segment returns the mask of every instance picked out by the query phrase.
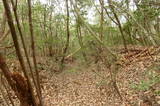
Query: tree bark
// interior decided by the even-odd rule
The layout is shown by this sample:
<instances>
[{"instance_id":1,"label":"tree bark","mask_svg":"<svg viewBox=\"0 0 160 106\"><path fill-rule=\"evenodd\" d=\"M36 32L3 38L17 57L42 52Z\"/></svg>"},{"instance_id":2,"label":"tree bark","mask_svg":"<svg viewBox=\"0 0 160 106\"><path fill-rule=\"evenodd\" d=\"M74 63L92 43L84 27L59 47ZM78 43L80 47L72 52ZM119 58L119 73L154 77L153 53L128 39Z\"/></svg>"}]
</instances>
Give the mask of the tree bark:
<instances>
[{"instance_id":1,"label":"tree bark","mask_svg":"<svg viewBox=\"0 0 160 106\"><path fill-rule=\"evenodd\" d=\"M7 80L8 83L11 87L13 91L14 91L20 102L20 106L31 106L32 104L32 99L31 92L28 85L26 78L21 75L20 73L16 72L12 73L10 72L8 67L6 63L4 58L0 52L0 68L2 71L4 75Z\"/></svg>"},{"instance_id":2,"label":"tree bark","mask_svg":"<svg viewBox=\"0 0 160 106\"><path fill-rule=\"evenodd\" d=\"M69 46L70 33L69 29L70 31L69 26L69 11L68 0L66 0L66 4L67 14L67 25L66 23L67 29L66 28L67 34L67 40L66 45L64 49L63 53L64 57L63 55L61 62L62 68L63 70L63 65L66 53Z\"/></svg>"},{"instance_id":3,"label":"tree bark","mask_svg":"<svg viewBox=\"0 0 160 106\"><path fill-rule=\"evenodd\" d=\"M34 106L38 106L37 105L34 94L30 78L29 77L28 72L27 72L25 64L21 53L19 44L17 35L15 27L13 23L13 19L11 14L11 10L10 9L8 0L2 0L3 2L3 6L4 6L7 19L8 25L10 29L12 37L16 51L17 56L19 60L21 66L25 76L29 90L30 90L29 94L31 95L32 103L30 103ZM1 68L4 68L3 71L4 69L5 71L5 66L2 66L5 65L4 62L2 61L3 65L2 64ZM8 75L10 75L9 73Z\"/></svg>"}]
</instances>

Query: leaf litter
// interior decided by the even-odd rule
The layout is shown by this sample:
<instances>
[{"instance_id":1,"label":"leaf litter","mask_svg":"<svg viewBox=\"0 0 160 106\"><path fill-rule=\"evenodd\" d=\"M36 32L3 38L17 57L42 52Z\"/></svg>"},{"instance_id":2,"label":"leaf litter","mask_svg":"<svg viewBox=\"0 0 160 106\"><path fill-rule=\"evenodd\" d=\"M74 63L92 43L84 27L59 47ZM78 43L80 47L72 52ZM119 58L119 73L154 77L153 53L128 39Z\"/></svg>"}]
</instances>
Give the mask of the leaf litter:
<instances>
[{"instance_id":1,"label":"leaf litter","mask_svg":"<svg viewBox=\"0 0 160 106\"><path fill-rule=\"evenodd\" d=\"M120 60L122 64L120 71L117 75L117 82L119 90L123 98L122 102L110 84L109 74L109 70L101 63L91 63L90 65L84 66L77 62L73 62L69 64L66 64L66 69L61 73L57 74L56 71L58 70L57 65L50 60L46 59L39 59L38 61L40 76L41 83L43 95L43 99L45 106L160 106L160 81L154 82L155 77L150 75L149 73L155 73L158 77L160 70L156 67L160 67L159 66L160 57L158 53L159 51L159 47L155 47L145 48L139 47L134 50L132 49L127 52L123 51L123 49L118 50L120 55L122 56L122 60ZM7 63L12 71L16 70L20 70L20 66L18 65L18 61L13 59L9 59ZM3 102L2 98L0 93L0 106ZM146 83L150 81L153 83Z\"/></svg>"}]
</instances>

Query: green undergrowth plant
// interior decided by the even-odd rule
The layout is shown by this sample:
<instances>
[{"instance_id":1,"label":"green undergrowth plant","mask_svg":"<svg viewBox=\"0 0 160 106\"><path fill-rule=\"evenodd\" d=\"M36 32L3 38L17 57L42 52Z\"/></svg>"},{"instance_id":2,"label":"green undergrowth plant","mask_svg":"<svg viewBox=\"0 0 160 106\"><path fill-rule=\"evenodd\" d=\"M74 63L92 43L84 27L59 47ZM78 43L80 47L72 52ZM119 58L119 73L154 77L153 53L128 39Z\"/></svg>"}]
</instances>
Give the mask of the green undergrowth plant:
<instances>
[{"instance_id":1,"label":"green undergrowth plant","mask_svg":"<svg viewBox=\"0 0 160 106\"><path fill-rule=\"evenodd\" d=\"M79 71L77 69L73 68L71 69L69 69L65 71L65 73L74 74L75 74Z\"/></svg>"},{"instance_id":2,"label":"green undergrowth plant","mask_svg":"<svg viewBox=\"0 0 160 106\"><path fill-rule=\"evenodd\" d=\"M156 85L160 83L160 74L159 76L156 72L155 74L155 71L148 71L150 72L146 72L145 75L146 76L148 80L141 80L140 83L136 84L131 84L131 87L136 90L141 91L147 91L148 90L153 89L155 90L152 92L158 95L160 95L160 90L156 89L154 89L155 87Z\"/></svg>"},{"instance_id":3,"label":"green undergrowth plant","mask_svg":"<svg viewBox=\"0 0 160 106\"><path fill-rule=\"evenodd\" d=\"M64 73L69 74L75 74L79 73L82 68L83 70L83 67L79 64L80 65L74 64L75 65L71 64L67 64L69 65L65 64L66 66L64 67L67 67L63 70L65 70Z\"/></svg>"}]
</instances>

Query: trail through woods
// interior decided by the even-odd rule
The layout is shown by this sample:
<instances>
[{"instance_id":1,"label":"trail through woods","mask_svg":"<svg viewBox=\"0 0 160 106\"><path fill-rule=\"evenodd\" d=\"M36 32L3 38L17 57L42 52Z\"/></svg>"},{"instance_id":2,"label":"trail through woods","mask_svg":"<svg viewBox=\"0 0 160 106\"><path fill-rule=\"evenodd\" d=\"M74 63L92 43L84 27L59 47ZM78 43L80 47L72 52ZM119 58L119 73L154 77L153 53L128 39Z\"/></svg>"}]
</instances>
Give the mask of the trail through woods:
<instances>
[{"instance_id":1,"label":"trail through woods","mask_svg":"<svg viewBox=\"0 0 160 106\"><path fill-rule=\"evenodd\" d=\"M102 62L94 63L93 62L88 65L80 63L76 60L73 62L67 62L65 70L61 73L57 73L57 65L51 59L43 58L38 58L38 66L40 74L40 79L41 83L44 102L45 106L160 106L160 96L155 92L160 90L160 85L159 81L152 84L153 77L155 75L159 75L159 68L154 68L159 66L160 57L158 54L160 48L151 47L149 48L142 48L141 47L134 49L130 49L129 53L125 52L122 48L117 51L122 57L120 61L122 65L117 75L117 82L119 90L123 98L122 102L119 97L114 90L110 85L109 73L108 69L104 66ZM11 70L18 70L19 68L18 61L14 59L8 59L8 63ZM5 106L1 95L0 98L0 106ZM147 81L150 81L151 83L147 89ZM12 96L14 100L17 97ZM153 76L151 74L154 74Z\"/></svg>"}]
</instances>

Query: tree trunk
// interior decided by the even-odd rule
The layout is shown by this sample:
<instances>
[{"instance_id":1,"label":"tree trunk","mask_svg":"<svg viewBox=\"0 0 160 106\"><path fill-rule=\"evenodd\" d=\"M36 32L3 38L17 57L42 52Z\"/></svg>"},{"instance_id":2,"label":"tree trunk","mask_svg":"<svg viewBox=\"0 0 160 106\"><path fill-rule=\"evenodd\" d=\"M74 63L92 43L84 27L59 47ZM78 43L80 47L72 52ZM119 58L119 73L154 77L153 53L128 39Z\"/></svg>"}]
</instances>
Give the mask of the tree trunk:
<instances>
[{"instance_id":1,"label":"tree trunk","mask_svg":"<svg viewBox=\"0 0 160 106\"><path fill-rule=\"evenodd\" d=\"M70 31L69 26L69 11L68 0L66 0L66 4L67 14L67 31L66 29L67 33L67 40L66 45L63 52L63 56L61 62L62 68L63 70L63 65L66 53L67 53L67 50L69 46L70 33L69 29Z\"/></svg>"},{"instance_id":2,"label":"tree trunk","mask_svg":"<svg viewBox=\"0 0 160 106\"><path fill-rule=\"evenodd\" d=\"M10 29L12 37L16 51L17 56L19 60L21 66L25 76L25 78L28 79L24 81L26 81L28 86L29 92L28 94L32 95L31 96L32 102L30 103L34 106L38 105L37 104L35 98L33 89L30 78L29 77L28 73L26 69L25 63L24 62L23 57L21 53L19 44L17 35L16 30L14 25L12 16L8 0L2 0L3 2L3 6L4 6L7 19L8 25ZM4 73L7 69L5 63L3 60L3 57L2 60L0 58L2 65L1 63L1 67ZM10 75L12 74L7 74ZM9 70L8 71L9 73ZM7 78L7 75L6 76ZM23 85L23 82L22 83Z\"/></svg>"},{"instance_id":3,"label":"tree trunk","mask_svg":"<svg viewBox=\"0 0 160 106\"><path fill-rule=\"evenodd\" d=\"M4 58L3 57L1 53L0 54L0 68L2 71L4 75L8 82L8 83L11 87L13 91L14 91L20 102L20 106L31 106L33 104L32 99L31 91L30 91L26 78L21 75L20 73L16 72L12 73L10 72L8 67L6 63Z\"/></svg>"}]
</instances>

